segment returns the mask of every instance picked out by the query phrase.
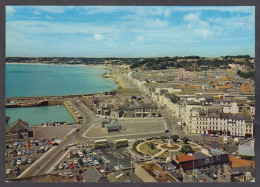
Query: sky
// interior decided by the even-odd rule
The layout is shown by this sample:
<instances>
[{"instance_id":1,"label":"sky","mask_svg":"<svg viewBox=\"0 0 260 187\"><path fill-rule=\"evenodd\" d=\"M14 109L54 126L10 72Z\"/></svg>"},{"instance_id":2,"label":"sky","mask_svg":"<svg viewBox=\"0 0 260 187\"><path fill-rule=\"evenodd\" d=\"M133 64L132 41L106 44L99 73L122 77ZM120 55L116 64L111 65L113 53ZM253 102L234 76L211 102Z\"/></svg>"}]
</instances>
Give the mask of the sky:
<instances>
[{"instance_id":1,"label":"sky","mask_svg":"<svg viewBox=\"0 0 260 187\"><path fill-rule=\"evenodd\" d=\"M9 57L147 57L180 56L197 55L207 57L213 57L231 55L248 55L255 56L255 7L251 6L6 6L6 56Z\"/></svg>"}]
</instances>

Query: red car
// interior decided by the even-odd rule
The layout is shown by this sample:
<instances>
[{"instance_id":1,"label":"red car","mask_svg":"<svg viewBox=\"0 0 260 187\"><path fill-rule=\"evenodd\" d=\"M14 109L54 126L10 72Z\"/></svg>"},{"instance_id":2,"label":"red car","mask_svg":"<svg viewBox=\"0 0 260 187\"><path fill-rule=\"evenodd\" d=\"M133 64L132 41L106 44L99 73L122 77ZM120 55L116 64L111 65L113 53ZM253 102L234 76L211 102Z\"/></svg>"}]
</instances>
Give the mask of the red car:
<instances>
[{"instance_id":1,"label":"red car","mask_svg":"<svg viewBox=\"0 0 260 187\"><path fill-rule=\"evenodd\" d=\"M31 150L28 146L27 150Z\"/></svg>"},{"instance_id":2,"label":"red car","mask_svg":"<svg viewBox=\"0 0 260 187\"><path fill-rule=\"evenodd\" d=\"M70 163L69 165L70 169L73 169L74 167L73 163Z\"/></svg>"},{"instance_id":3,"label":"red car","mask_svg":"<svg viewBox=\"0 0 260 187\"><path fill-rule=\"evenodd\" d=\"M30 147L32 145L29 143L27 143L27 146Z\"/></svg>"},{"instance_id":4,"label":"red car","mask_svg":"<svg viewBox=\"0 0 260 187\"><path fill-rule=\"evenodd\" d=\"M24 149L26 146L26 144L23 144Z\"/></svg>"}]
</instances>

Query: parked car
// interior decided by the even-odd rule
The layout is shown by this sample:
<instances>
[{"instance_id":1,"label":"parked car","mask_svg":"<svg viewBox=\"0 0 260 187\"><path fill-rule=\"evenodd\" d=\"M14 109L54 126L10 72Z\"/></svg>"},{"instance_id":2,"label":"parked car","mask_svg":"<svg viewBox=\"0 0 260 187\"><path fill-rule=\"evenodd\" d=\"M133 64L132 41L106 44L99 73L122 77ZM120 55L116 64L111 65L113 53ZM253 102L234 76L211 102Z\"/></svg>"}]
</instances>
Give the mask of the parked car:
<instances>
[{"instance_id":1,"label":"parked car","mask_svg":"<svg viewBox=\"0 0 260 187\"><path fill-rule=\"evenodd\" d=\"M64 163L65 169L69 169L69 165L66 163L65 164Z\"/></svg>"},{"instance_id":2,"label":"parked car","mask_svg":"<svg viewBox=\"0 0 260 187\"><path fill-rule=\"evenodd\" d=\"M17 160L15 159L13 159L12 164L14 166L18 165L17 164Z\"/></svg>"},{"instance_id":3,"label":"parked car","mask_svg":"<svg viewBox=\"0 0 260 187\"><path fill-rule=\"evenodd\" d=\"M19 156L21 156L22 155L22 151L20 149L17 154Z\"/></svg>"},{"instance_id":4,"label":"parked car","mask_svg":"<svg viewBox=\"0 0 260 187\"><path fill-rule=\"evenodd\" d=\"M10 174L12 171L11 169L7 169L6 171L6 175Z\"/></svg>"},{"instance_id":5,"label":"parked car","mask_svg":"<svg viewBox=\"0 0 260 187\"><path fill-rule=\"evenodd\" d=\"M22 164L22 160L17 160L17 165L21 165Z\"/></svg>"},{"instance_id":6,"label":"parked car","mask_svg":"<svg viewBox=\"0 0 260 187\"><path fill-rule=\"evenodd\" d=\"M67 147L63 147L63 151L66 151L67 149Z\"/></svg>"},{"instance_id":7,"label":"parked car","mask_svg":"<svg viewBox=\"0 0 260 187\"><path fill-rule=\"evenodd\" d=\"M63 164L59 164L59 167L57 167L61 170L65 169L64 168L64 165Z\"/></svg>"},{"instance_id":8,"label":"parked car","mask_svg":"<svg viewBox=\"0 0 260 187\"><path fill-rule=\"evenodd\" d=\"M32 163L32 159L28 159L28 164L31 164Z\"/></svg>"},{"instance_id":9,"label":"parked car","mask_svg":"<svg viewBox=\"0 0 260 187\"><path fill-rule=\"evenodd\" d=\"M58 166L54 166L53 170L56 171L58 170Z\"/></svg>"},{"instance_id":10,"label":"parked car","mask_svg":"<svg viewBox=\"0 0 260 187\"><path fill-rule=\"evenodd\" d=\"M73 163L70 163L69 165L70 169L73 169L74 167Z\"/></svg>"}]
</instances>

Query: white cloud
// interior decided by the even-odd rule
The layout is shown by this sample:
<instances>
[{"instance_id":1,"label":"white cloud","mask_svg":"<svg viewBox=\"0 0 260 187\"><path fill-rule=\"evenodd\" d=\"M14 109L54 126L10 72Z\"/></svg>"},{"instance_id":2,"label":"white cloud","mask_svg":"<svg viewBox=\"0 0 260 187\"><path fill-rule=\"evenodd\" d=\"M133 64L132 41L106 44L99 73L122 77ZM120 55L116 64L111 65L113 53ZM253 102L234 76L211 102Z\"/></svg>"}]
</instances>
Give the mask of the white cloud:
<instances>
[{"instance_id":1,"label":"white cloud","mask_svg":"<svg viewBox=\"0 0 260 187\"><path fill-rule=\"evenodd\" d=\"M163 13L166 18L167 18L171 15L172 11L170 9L166 9L166 11L165 9Z\"/></svg>"},{"instance_id":2,"label":"white cloud","mask_svg":"<svg viewBox=\"0 0 260 187\"><path fill-rule=\"evenodd\" d=\"M212 35L213 35L213 31L212 31L209 23L203 20L201 20L200 16L201 16L199 12L195 12L197 13L191 13L183 17L184 20L187 24L187 28L191 30L194 34L198 36L202 36L205 39Z\"/></svg>"},{"instance_id":3,"label":"white cloud","mask_svg":"<svg viewBox=\"0 0 260 187\"><path fill-rule=\"evenodd\" d=\"M65 7L67 6L33 6L32 8L36 9L34 10L39 10L48 12L53 13L63 13L65 11Z\"/></svg>"},{"instance_id":4,"label":"white cloud","mask_svg":"<svg viewBox=\"0 0 260 187\"><path fill-rule=\"evenodd\" d=\"M122 7L105 6L104 6L86 6L88 7L84 7L82 8L86 10L88 14L96 14L101 13L106 14L113 13L118 11L122 11Z\"/></svg>"},{"instance_id":5,"label":"white cloud","mask_svg":"<svg viewBox=\"0 0 260 187\"><path fill-rule=\"evenodd\" d=\"M6 15L10 15L14 13L15 12L17 11L12 7L10 6L6 6Z\"/></svg>"},{"instance_id":6,"label":"white cloud","mask_svg":"<svg viewBox=\"0 0 260 187\"><path fill-rule=\"evenodd\" d=\"M159 18L153 19L147 18L142 21L143 22L145 26L150 27L165 27L169 25L169 22L166 20L160 20Z\"/></svg>"},{"instance_id":7,"label":"white cloud","mask_svg":"<svg viewBox=\"0 0 260 187\"><path fill-rule=\"evenodd\" d=\"M95 40L99 40L103 39L103 35L99 34L95 33L97 34L94 34L94 36Z\"/></svg>"},{"instance_id":8,"label":"white cloud","mask_svg":"<svg viewBox=\"0 0 260 187\"><path fill-rule=\"evenodd\" d=\"M36 10L32 12L34 13L32 14L39 15L40 13L40 11Z\"/></svg>"},{"instance_id":9,"label":"white cloud","mask_svg":"<svg viewBox=\"0 0 260 187\"><path fill-rule=\"evenodd\" d=\"M50 16L46 15L45 17L50 20L54 20L54 18Z\"/></svg>"},{"instance_id":10,"label":"white cloud","mask_svg":"<svg viewBox=\"0 0 260 187\"><path fill-rule=\"evenodd\" d=\"M137 36L136 37L136 38L138 42L142 42L144 40L143 36L139 35Z\"/></svg>"}]
</instances>

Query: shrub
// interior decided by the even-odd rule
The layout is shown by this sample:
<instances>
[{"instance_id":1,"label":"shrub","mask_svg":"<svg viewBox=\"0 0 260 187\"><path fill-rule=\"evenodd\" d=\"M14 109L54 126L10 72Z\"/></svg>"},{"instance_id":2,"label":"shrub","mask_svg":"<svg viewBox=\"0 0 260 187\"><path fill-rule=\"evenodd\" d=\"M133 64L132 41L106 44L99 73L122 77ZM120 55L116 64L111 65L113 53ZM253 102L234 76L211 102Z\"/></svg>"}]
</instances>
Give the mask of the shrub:
<instances>
[{"instance_id":1,"label":"shrub","mask_svg":"<svg viewBox=\"0 0 260 187\"><path fill-rule=\"evenodd\" d=\"M183 144L187 144L189 140L187 137L183 137L185 138L182 138L182 141L185 143Z\"/></svg>"},{"instance_id":2,"label":"shrub","mask_svg":"<svg viewBox=\"0 0 260 187\"><path fill-rule=\"evenodd\" d=\"M182 145L181 152L182 152L186 154L193 153L195 152L190 145L184 145L183 147Z\"/></svg>"},{"instance_id":3,"label":"shrub","mask_svg":"<svg viewBox=\"0 0 260 187\"><path fill-rule=\"evenodd\" d=\"M176 142L177 142L177 141L179 137L178 135L173 135L172 138L173 141Z\"/></svg>"}]
</instances>

